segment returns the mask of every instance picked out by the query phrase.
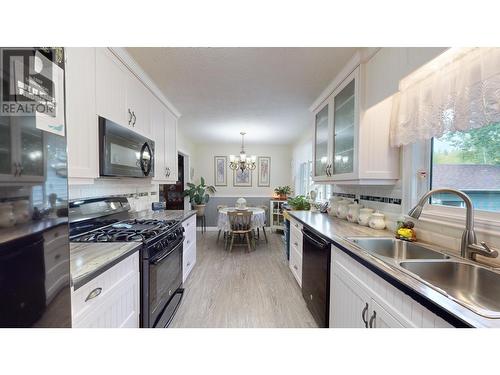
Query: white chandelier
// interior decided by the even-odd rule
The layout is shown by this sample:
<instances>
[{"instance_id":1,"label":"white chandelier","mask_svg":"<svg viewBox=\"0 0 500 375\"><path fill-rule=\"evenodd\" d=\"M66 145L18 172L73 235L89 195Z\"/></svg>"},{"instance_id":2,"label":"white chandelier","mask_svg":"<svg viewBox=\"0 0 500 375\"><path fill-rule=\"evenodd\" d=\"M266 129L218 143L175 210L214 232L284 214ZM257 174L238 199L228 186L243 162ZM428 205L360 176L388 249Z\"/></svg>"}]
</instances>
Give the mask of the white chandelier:
<instances>
[{"instance_id":1,"label":"white chandelier","mask_svg":"<svg viewBox=\"0 0 500 375\"><path fill-rule=\"evenodd\" d=\"M256 157L257 156L253 155L247 158L246 153L244 149L244 138L245 132L240 132L242 138L241 149L239 157L232 155L229 156L230 160L229 167L233 170L240 169L243 173L243 171L248 170L253 171L256 167Z\"/></svg>"}]
</instances>

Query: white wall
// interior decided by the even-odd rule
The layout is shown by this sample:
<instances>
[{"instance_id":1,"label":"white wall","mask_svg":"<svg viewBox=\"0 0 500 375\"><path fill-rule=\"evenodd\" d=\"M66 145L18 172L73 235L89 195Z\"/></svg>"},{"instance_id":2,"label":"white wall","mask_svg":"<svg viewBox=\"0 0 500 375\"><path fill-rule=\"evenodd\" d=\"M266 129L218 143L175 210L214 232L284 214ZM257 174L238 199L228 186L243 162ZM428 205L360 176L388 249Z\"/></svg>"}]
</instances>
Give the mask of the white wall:
<instances>
[{"instance_id":1,"label":"white wall","mask_svg":"<svg viewBox=\"0 0 500 375\"><path fill-rule=\"evenodd\" d=\"M216 186L217 191L216 196L225 197L272 197L275 186L288 185L292 185L291 170L291 147L286 145L267 145L246 144L245 149L248 155L265 156L271 157L271 164L270 173L271 181L269 187L257 187L257 169L252 172L252 187L233 187L233 171L227 167L227 186ZM198 183L201 176L203 176L208 184L214 185L214 156L227 156L229 161L229 154L237 155L241 148L241 144L231 144L219 143L217 144L197 144L193 165L195 174L194 182Z\"/></svg>"},{"instance_id":2,"label":"white wall","mask_svg":"<svg viewBox=\"0 0 500 375\"><path fill-rule=\"evenodd\" d=\"M313 126L311 125L298 142L295 143L292 148L292 171L293 189L296 196L298 192L300 187L300 164L312 160L313 129Z\"/></svg>"}]
</instances>

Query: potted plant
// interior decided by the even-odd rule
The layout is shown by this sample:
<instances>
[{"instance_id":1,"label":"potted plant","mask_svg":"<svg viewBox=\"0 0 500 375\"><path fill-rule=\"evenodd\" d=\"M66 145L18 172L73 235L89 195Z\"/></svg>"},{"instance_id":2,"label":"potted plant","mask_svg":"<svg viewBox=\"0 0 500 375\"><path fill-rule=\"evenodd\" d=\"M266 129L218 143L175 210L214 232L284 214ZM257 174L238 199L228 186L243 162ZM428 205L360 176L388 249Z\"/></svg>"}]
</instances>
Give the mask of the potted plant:
<instances>
[{"instance_id":1,"label":"potted plant","mask_svg":"<svg viewBox=\"0 0 500 375\"><path fill-rule=\"evenodd\" d=\"M205 180L202 176L200 179L200 184L196 185L192 183L187 183L188 189L184 190L183 195L185 196L189 196L190 202L195 210L197 211L197 216L203 216L205 212L206 204L209 200L209 193L213 194L217 191L214 186L209 186L205 185Z\"/></svg>"},{"instance_id":2,"label":"potted plant","mask_svg":"<svg viewBox=\"0 0 500 375\"><path fill-rule=\"evenodd\" d=\"M290 186L278 186L278 187L274 189L275 194L278 195L279 199L286 200L288 195L291 194L292 190Z\"/></svg>"},{"instance_id":3,"label":"potted plant","mask_svg":"<svg viewBox=\"0 0 500 375\"><path fill-rule=\"evenodd\" d=\"M293 198L289 198L288 201L289 206L294 210L310 210L310 204L306 197L302 195Z\"/></svg>"}]
</instances>

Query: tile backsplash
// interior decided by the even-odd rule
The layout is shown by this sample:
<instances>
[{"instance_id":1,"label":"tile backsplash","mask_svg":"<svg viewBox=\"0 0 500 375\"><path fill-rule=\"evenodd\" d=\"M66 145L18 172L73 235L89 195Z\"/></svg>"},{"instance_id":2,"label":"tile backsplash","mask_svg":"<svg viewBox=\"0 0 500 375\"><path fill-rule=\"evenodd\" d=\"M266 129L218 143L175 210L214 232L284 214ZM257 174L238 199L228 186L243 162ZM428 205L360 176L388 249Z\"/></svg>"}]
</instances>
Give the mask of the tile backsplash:
<instances>
[{"instance_id":1,"label":"tile backsplash","mask_svg":"<svg viewBox=\"0 0 500 375\"><path fill-rule=\"evenodd\" d=\"M124 196L128 198L132 211L139 211L151 208L151 203L159 200L159 189L158 184L151 183L150 181L142 181L138 182L134 180L110 179L95 180L94 184L78 185L69 185L69 196L70 200L109 196Z\"/></svg>"},{"instance_id":2,"label":"tile backsplash","mask_svg":"<svg viewBox=\"0 0 500 375\"><path fill-rule=\"evenodd\" d=\"M385 214L387 228L391 230L395 230L397 221L402 217L402 192L400 183L393 186L346 186L332 185L332 195L336 195L352 199L356 198L365 207L372 208Z\"/></svg>"}]
</instances>

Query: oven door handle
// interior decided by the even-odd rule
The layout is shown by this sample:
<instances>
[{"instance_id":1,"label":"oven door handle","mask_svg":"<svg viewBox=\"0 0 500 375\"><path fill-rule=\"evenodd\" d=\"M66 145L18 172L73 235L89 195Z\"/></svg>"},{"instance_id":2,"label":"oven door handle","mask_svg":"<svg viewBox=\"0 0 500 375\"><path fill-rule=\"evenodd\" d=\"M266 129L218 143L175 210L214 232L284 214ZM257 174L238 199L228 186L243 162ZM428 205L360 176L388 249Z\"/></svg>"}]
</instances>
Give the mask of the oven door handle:
<instances>
[{"instance_id":1,"label":"oven door handle","mask_svg":"<svg viewBox=\"0 0 500 375\"><path fill-rule=\"evenodd\" d=\"M154 265L156 265L162 261L166 258L173 252L177 250L183 244L184 236L183 236L181 241L171 250L169 251L165 254L156 259L154 258L150 260L150 263Z\"/></svg>"}]
</instances>

